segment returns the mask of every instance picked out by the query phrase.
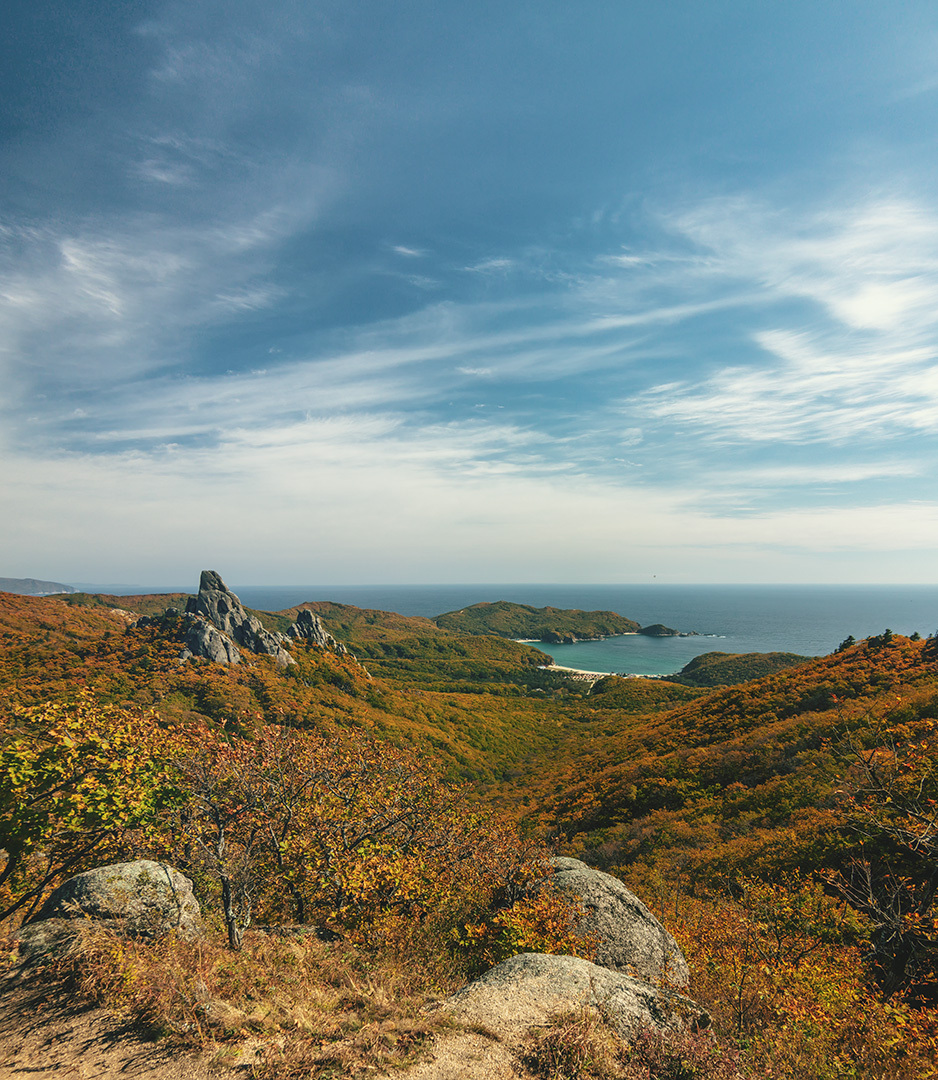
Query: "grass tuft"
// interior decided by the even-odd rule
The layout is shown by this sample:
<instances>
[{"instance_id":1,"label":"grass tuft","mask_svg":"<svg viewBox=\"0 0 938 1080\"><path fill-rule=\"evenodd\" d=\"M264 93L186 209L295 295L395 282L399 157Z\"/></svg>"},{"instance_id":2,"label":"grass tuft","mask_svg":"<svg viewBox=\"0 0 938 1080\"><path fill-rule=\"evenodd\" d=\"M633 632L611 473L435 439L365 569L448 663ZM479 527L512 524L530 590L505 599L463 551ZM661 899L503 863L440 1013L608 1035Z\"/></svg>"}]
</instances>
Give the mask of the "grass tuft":
<instances>
[{"instance_id":1,"label":"grass tuft","mask_svg":"<svg viewBox=\"0 0 938 1080\"><path fill-rule=\"evenodd\" d=\"M535 1039L523 1061L532 1073L543 1080L742 1080L736 1054L718 1045L710 1032L641 1032L627 1042L612 1031L598 1010L585 1006L578 1010L557 1014L547 1029Z\"/></svg>"},{"instance_id":2,"label":"grass tuft","mask_svg":"<svg viewBox=\"0 0 938 1080\"><path fill-rule=\"evenodd\" d=\"M410 1064L427 1038L447 1022L428 1015L423 1007L440 995L441 987L391 957L376 957L344 942L323 943L313 935L290 940L259 932L246 933L241 953L230 952L221 931L191 944L171 937L154 942L131 941L102 931L88 934L79 953L59 961L54 972L71 989L160 1037L170 1037L176 1044L210 1053L220 1063L250 1064L257 1080L291 1080L303 1077L355 1076Z\"/></svg>"}]
</instances>

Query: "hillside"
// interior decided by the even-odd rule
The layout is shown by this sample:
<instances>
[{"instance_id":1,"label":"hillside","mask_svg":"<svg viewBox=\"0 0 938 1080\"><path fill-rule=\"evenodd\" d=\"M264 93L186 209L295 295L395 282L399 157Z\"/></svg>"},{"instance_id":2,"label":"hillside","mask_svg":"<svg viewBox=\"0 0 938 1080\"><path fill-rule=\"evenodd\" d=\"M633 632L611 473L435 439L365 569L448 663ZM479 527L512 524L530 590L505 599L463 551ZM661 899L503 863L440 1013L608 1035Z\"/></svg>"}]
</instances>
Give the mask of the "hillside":
<instances>
[{"instance_id":1,"label":"hillside","mask_svg":"<svg viewBox=\"0 0 938 1080\"><path fill-rule=\"evenodd\" d=\"M409 616L323 601L300 605L317 614L331 633L365 663L370 672L430 688L477 692L483 689L506 691L563 686L563 676L542 670L555 662L550 656L526 644L446 628L429 619Z\"/></svg>"},{"instance_id":2,"label":"hillside","mask_svg":"<svg viewBox=\"0 0 938 1080\"><path fill-rule=\"evenodd\" d=\"M48 595L74 593L76 589L62 583L30 578L14 578L0 577L0 591L22 595L43 596Z\"/></svg>"},{"instance_id":3,"label":"hillside","mask_svg":"<svg viewBox=\"0 0 938 1080\"><path fill-rule=\"evenodd\" d=\"M255 901L270 920L316 907L339 919L357 972L412 970L417 950L424 996L431 983L462 978L481 957L557 938L556 913L527 913L535 921L507 925L490 905L523 847L508 820L488 817L494 806L521 820L527 844L538 836L627 880L678 936L694 972L693 991L755 1076L921 1078L938 1056L938 927L934 905L938 841L938 643L884 634L745 683L715 689L659 680L607 677L588 691L541 667L541 653L507 638L456 631L427 620L327 603L304 604L355 657L295 640L289 667L247 652L237 666L179 657L185 620L177 613L185 597L29 597L0 594L0 751L8 765L0 807L0 841L19 868L0 883L0 901L10 902L44 864L16 851L14 822L44 828L48 852L76 867L95 852L153 851L187 857L159 784L167 782L165 755L196 763L224 784L252 777L302 792L313 777L328 779L307 829L265 855L271 877ZM348 844L348 805L396 821L401 798L430 848L405 859L379 842L312 856L318 843ZM708 655L687 666L701 678L736 677L801 658ZM256 940L238 979L261 979L255 964L289 963L288 954ZM44 783L65 816L44 818L29 809ZM285 631L300 609L259 615L271 630ZM341 855L341 883L310 873ZM111 822L84 850L88 814ZM101 970L101 985L126 986L127 972ZM144 953L133 962L141 972L168 961ZM470 782L457 798L439 776ZM278 887L277 860L298 860ZM193 864L206 895L217 896L210 879ZM347 791L332 788L338 777L356 778ZM217 943L217 971L230 970ZM484 851L486 879L473 876ZM81 788L89 774L100 779L99 787ZM354 1010L341 1030L352 1039Z\"/></svg>"},{"instance_id":4,"label":"hillside","mask_svg":"<svg viewBox=\"0 0 938 1080\"><path fill-rule=\"evenodd\" d=\"M97 593L73 592L69 595L60 598L72 606L126 610L142 616L149 616L161 614L169 608L184 609L190 594L182 593L120 595Z\"/></svg>"},{"instance_id":5,"label":"hillside","mask_svg":"<svg viewBox=\"0 0 938 1080\"><path fill-rule=\"evenodd\" d=\"M813 658L796 654L780 652L765 653L731 654L720 652L711 652L695 657L676 674L664 677L669 681L693 687L714 687L732 685L750 681L808 662Z\"/></svg>"},{"instance_id":6,"label":"hillside","mask_svg":"<svg viewBox=\"0 0 938 1080\"><path fill-rule=\"evenodd\" d=\"M541 656L528 647L489 638L460 637L432 627L424 636L401 631L394 659L380 660L381 648L362 631L348 641L376 659L343 658L309 647L295 646L296 665L282 672L269 658L257 657L252 663L229 667L201 661L182 665L178 660L182 631L179 617L168 617L151 626L133 629L127 608L110 608L106 604L0 594L0 690L5 708L69 699L80 688L92 689L101 700L135 708L158 707L162 715L177 722L208 721L236 731L249 731L270 722L370 730L396 742L429 750L451 775L490 782L540 748L555 744L562 721L544 722L544 713L560 708L566 695L579 700L580 690L557 689L557 705L534 698L524 684L528 677L539 685L547 674L537 671ZM328 625L340 635L343 625L364 625L380 614L350 609ZM145 597L137 609L166 609L165 599ZM438 667L417 689L419 669ZM401 616L390 616L387 623L400 626ZM122 597L124 604L137 604L141 598ZM510 711L505 706L506 694L514 699Z\"/></svg>"},{"instance_id":7,"label":"hillside","mask_svg":"<svg viewBox=\"0 0 938 1080\"><path fill-rule=\"evenodd\" d=\"M917 729L929 738L931 718L938 715L938 648L891 634L887 640L874 638L833 655L738 686L704 694L673 709L619 715L575 762L560 750L557 769L537 799L539 820L562 832L573 850L588 850L599 864L627 869L632 876L680 875L685 882L714 883L738 873L776 874L842 865L856 847L837 815L839 786L862 748L875 742L891 747ZM598 695L616 693L617 683L597 684Z\"/></svg>"},{"instance_id":8,"label":"hillside","mask_svg":"<svg viewBox=\"0 0 938 1080\"><path fill-rule=\"evenodd\" d=\"M537 608L505 601L498 601L493 603L479 603L463 609L438 616L434 621L439 626L445 629L474 635L485 634L520 640L552 642L565 642L577 640L593 640L609 636L638 632L640 628L637 622L610 611L582 611L578 609Z\"/></svg>"}]
</instances>

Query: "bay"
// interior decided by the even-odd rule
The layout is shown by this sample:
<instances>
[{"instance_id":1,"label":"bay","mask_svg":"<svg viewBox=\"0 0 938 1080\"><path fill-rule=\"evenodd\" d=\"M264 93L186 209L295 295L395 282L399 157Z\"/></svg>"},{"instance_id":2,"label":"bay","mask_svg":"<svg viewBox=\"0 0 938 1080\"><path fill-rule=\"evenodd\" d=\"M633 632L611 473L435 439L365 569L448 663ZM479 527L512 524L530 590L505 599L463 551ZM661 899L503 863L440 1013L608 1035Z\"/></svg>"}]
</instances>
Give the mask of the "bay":
<instances>
[{"instance_id":1,"label":"bay","mask_svg":"<svg viewBox=\"0 0 938 1080\"><path fill-rule=\"evenodd\" d=\"M696 631L699 637L659 638L631 635L569 645L537 645L562 665L581 670L649 675L674 673L696 656L706 652L792 652L809 656L829 654L848 634L860 639L892 628L893 632L930 634L938 625L938 585L613 585L539 584L338 585L255 586L230 583L247 607L274 612L309 600L324 600L411 615L431 617L484 601L507 600L528 605L615 611L644 625L661 623L683 632ZM113 586L88 589L116 593L177 591L153 586ZM195 582L178 591L197 591Z\"/></svg>"}]
</instances>

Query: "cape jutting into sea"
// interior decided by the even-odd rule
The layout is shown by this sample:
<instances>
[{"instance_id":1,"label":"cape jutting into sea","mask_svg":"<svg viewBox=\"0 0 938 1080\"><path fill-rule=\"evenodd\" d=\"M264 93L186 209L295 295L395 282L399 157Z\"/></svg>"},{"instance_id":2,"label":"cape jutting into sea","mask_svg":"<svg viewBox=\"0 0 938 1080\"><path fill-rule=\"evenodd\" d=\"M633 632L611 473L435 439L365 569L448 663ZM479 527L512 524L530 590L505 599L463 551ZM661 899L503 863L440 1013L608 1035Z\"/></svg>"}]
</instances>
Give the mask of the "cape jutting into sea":
<instances>
[{"instance_id":1,"label":"cape jutting into sea","mask_svg":"<svg viewBox=\"0 0 938 1080\"><path fill-rule=\"evenodd\" d=\"M660 623L684 633L694 632L701 636L657 638L631 635L569 645L540 646L562 665L581 670L649 675L674 673L695 656L709 652L790 652L808 656L828 654L850 634L859 639L890 629L899 634L933 634L938 626L938 586L880 585L564 585L546 584L342 586L315 585L267 587L229 584L248 607L275 612L305 601L324 600L427 618L484 601L507 600L532 606L614 611L646 625ZM147 586L97 587L98 591L130 593L179 591L196 592L197 583L175 588Z\"/></svg>"}]
</instances>

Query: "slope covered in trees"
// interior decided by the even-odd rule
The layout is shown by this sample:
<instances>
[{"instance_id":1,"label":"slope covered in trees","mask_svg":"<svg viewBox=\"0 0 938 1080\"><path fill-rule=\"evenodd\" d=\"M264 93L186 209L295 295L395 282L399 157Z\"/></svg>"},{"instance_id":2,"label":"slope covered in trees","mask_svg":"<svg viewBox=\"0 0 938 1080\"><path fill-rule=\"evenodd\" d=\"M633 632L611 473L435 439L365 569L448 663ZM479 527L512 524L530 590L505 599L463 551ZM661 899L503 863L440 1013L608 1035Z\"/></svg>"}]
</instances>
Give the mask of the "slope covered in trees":
<instances>
[{"instance_id":1,"label":"slope covered in trees","mask_svg":"<svg viewBox=\"0 0 938 1080\"><path fill-rule=\"evenodd\" d=\"M550 641L597 639L609 636L637 632L640 626L637 622L610 611L584 611L576 609L538 608L506 601L499 601L492 603L479 603L463 609L438 616L434 621L442 628L470 634L490 634L512 639Z\"/></svg>"},{"instance_id":2,"label":"slope covered in trees","mask_svg":"<svg viewBox=\"0 0 938 1080\"><path fill-rule=\"evenodd\" d=\"M181 722L209 721L231 731L249 732L268 722L326 730L359 728L430 753L450 775L491 783L538 747L550 748L560 736L558 722L543 715L559 707L563 695L579 696L582 690L560 691L556 704L528 694L525 679L543 682L533 649L491 638L466 638L438 631L426 641L406 635L405 656L394 660L404 672L393 682L381 675L382 660L344 658L300 643L292 648L296 663L284 671L271 660L257 656L252 663L230 667L199 660L179 663L183 627L178 616L168 615L149 627L133 628L131 615L102 605L70 605L57 598L31 598L0 594L0 694L5 705L32 705L47 701L65 701L82 689L91 689L102 702L136 708L156 707L164 718ZM438 668L418 689L412 668L430 667L436 655ZM348 639L369 652L365 636ZM506 694L515 699L509 711L503 702ZM475 668L487 682L472 680ZM367 612L348 619L366 621ZM439 649L431 648L436 637L443 643Z\"/></svg>"},{"instance_id":3,"label":"slope covered in trees","mask_svg":"<svg viewBox=\"0 0 938 1080\"><path fill-rule=\"evenodd\" d=\"M738 684L760 678L810 661L810 657L784 652L733 654L718 652L709 652L694 658L677 673L666 677L669 681L697 687L714 687Z\"/></svg>"},{"instance_id":4,"label":"slope covered in trees","mask_svg":"<svg viewBox=\"0 0 938 1080\"><path fill-rule=\"evenodd\" d=\"M681 845L666 828L652 836L647 817L672 815L675 821L697 820L697 831L684 856L702 866L726 867L730 848L738 837L746 837L744 861L752 858L753 833L776 822L788 825L803 810L807 818L831 799L842 764L844 742L875 725L895 726L902 717L923 715L935 707L938 679L931 643L915 642L896 636L883 646L875 638L842 652L756 681L710 692L672 710L620 715L577 761L568 761L552 779L557 794L546 802L553 820L569 836L602 849L605 862L639 862L648 843L660 854ZM781 845L778 856L796 866L801 847L814 834L805 821L797 843Z\"/></svg>"},{"instance_id":5,"label":"slope covered in trees","mask_svg":"<svg viewBox=\"0 0 938 1080\"><path fill-rule=\"evenodd\" d=\"M938 643L885 634L744 684L710 690L656 680L604 678L588 694L582 687L525 683L538 668L536 651L504 639L451 632L430 622L334 605L310 605L360 661L297 643L287 670L262 656L235 667L178 659L181 628L172 614L136 629L125 611L161 600L2 597L0 601L1 846L0 898L14 921L62 874L94 858L143 850L184 861L207 895L237 897L243 855L278 886L251 894L258 917L338 921L346 934L421 954L437 973L459 953L463 970L512 949L564 942L557 911L519 910L498 894L497 879L521 882L530 871L518 832L485 805L499 807L563 849L622 876L653 905L682 941L694 973L694 988L755 1074L809 1078L858 1075L902 1080L933 1075L938 1048L938 923ZM211 830L221 813L229 814L233 849L220 855ZM232 901L229 930L236 940L243 911ZM473 834L489 853L473 867ZM263 616L274 630L292 614ZM445 778L471 781L456 794ZM309 787L309 777L329 778L326 788Z\"/></svg>"},{"instance_id":6,"label":"slope covered in trees","mask_svg":"<svg viewBox=\"0 0 938 1080\"><path fill-rule=\"evenodd\" d=\"M872 935L887 982L933 984L938 974L938 947L932 901L938 881L935 840L938 821L935 796L938 701L938 644L884 635L786 672L703 696L669 711L621 717L575 761L568 755L535 801L537 820L561 834L573 850L590 852L593 860L647 885L668 880L670 887L720 892L754 875L767 882L814 874L876 924Z\"/></svg>"},{"instance_id":7,"label":"slope covered in trees","mask_svg":"<svg viewBox=\"0 0 938 1080\"><path fill-rule=\"evenodd\" d=\"M554 664L550 656L530 646L510 640L447 629L426 618L405 616L330 602L312 602L301 605L319 615L332 634L362 660L373 673L435 689L449 689L473 692L483 689L528 688L563 685L562 677L542 670Z\"/></svg>"}]
</instances>

